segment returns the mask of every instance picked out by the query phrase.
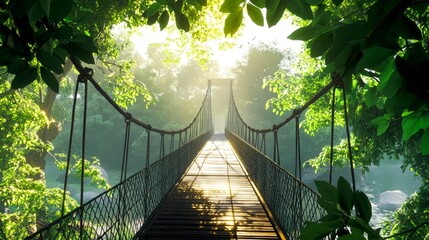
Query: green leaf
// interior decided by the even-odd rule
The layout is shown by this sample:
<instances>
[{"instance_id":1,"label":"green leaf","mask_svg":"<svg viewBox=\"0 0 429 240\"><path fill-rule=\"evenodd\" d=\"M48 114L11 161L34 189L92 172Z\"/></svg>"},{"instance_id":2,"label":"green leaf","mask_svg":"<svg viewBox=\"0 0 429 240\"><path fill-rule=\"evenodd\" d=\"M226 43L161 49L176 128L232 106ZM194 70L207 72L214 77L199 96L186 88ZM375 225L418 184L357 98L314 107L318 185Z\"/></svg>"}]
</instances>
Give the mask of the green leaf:
<instances>
[{"instance_id":1,"label":"green leaf","mask_svg":"<svg viewBox=\"0 0 429 240\"><path fill-rule=\"evenodd\" d=\"M264 26L264 20L263 15L260 9L251 4L247 4L247 12L252 21L257 25L262 26Z\"/></svg>"},{"instance_id":2,"label":"green leaf","mask_svg":"<svg viewBox=\"0 0 429 240\"><path fill-rule=\"evenodd\" d=\"M72 9L73 5L73 0L51 0L50 12L48 16L49 20L51 20L53 22L58 22L60 21L69 15Z\"/></svg>"},{"instance_id":3,"label":"green leaf","mask_svg":"<svg viewBox=\"0 0 429 240\"><path fill-rule=\"evenodd\" d=\"M328 67L330 63L333 68L332 71L333 71L337 70L333 67L335 65L331 64L334 62L337 55L346 47L346 43L342 42L339 43L334 41L334 43L332 47L328 50L325 56L325 62Z\"/></svg>"},{"instance_id":4,"label":"green leaf","mask_svg":"<svg viewBox=\"0 0 429 240\"><path fill-rule=\"evenodd\" d=\"M348 45L342 49L337 55L335 58L334 64L337 69L344 67L352 56L354 51L355 51L356 46L352 45Z\"/></svg>"},{"instance_id":5,"label":"green leaf","mask_svg":"<svg viewBox=\"0 0 429 240\"><path fill-rule=\"evenodd\" d=\"M39 2L42 7L42 8L47 16L49 16L50 12L51 2L51 0L39 0ZM37 5L36 3L35 5Z\"/></svg>"},{"instance_id":6,"label":"green leaf","mask_svg":"<svg viewBox=\"0 0 429 240\"><path fill-rule=\"evenodd\" d=\"M322 4L324 1L325 0L305 0L306 3L310 5L314 5L314 6Z\"/></svg>"},{"instance_id":7,"label":"green leaf","mask_svg":"<svg viewBox=\"0 0 429 240\"><path fill-rule=\"evenodd\" d=\"M46 83L51 90L57 93L59 92L59 83L58 81L52 73L51 71L43 67L41 67L40 70L42 80Z\"/></svg>"},{"instance_id":8,"label":"green leaf","mask_svg":"<svg viewBox=\"0 0 429 240\"><path fill-rule=\"evenodd\" d=\"M37 58L42 65L47 68L53 71L58 74L60 74L64 72L61 60L57 57L52 55L45 51L41 50L37 52Z\"/></svg>"},{"instance_id":9,"label":"green leaf","mask_svg":"<svg viewBox=\"0 0 429 240\"><path fill-rule=\"evenodd\" d=\"M153 16L160 11L163 6L163 5L157 2L154 2L154 3L150 5L148 9L143 13L144 17L148 18Z\"/></svg>"},{"instance_id":10,"label":"green leaf","mask_svg":"<svg viewBox=\"0 0 429 240\"><path fill-rule=\"evenodd\" d=\"M363 55L363 56L357 64L356 66L356 70L359 71L363 70L365 68L372 69L376 69L377 66L384 62L397 53L397 51L377 46L375 47L369 48L362 51Z\"/></svg>"},{"instance_id":11,"label":"green leaf","mask_svg":"<svg viewBox=\"0 0 429 240\"><path fill-rule=\"evenodd\" d=\"M53 55L57 57L61 62L63 65L65 62L65 60L67 56L67 54L66 50L65 50L60 46L58 46L54 49L53 54Z\"/></svg>"},{"instance_id":12,"label":"green leaf","mask_svg":"<svg viewBox=\"0 0 429 240\"><path fill-rule=\"evenodd\" d=\"M337 6L338 6L344 1L342 0L332 0L333 3Z\"/></svg>"},{"instance_id":13,"label":"green leaf","mask_svg":"<svg viewBox=\"0 0 429 240\"><path fill-rule=\"evenodd\" d=\"M22 71L15 75L14 79L12 80L11 87L13 89L17 89L22 88L30 84L35 80L37 79L37 69L33 67L29 68L26 69Z\"/></svg>"},{"instance_id":14,"label":"green leaf","mask_svg":"<svg viewBox=\"0 0 429 240\"><path fill-rule=\"evenodd\" d=\"M64 45L64 49L71 55L73 55L77 57L80 60L84 62L89 64L93 64L95 63L94 58L91 52L87 51L83 49L77 44L73 42L71 42L67 45Z\"/></svg>"},{"instance_id":15,"label":"green leaf","mask_svg":"<svg viewBox=\"0 0 429 240\"><path fill-rule=\"evenodd\" d=\"M38 2L37 2L29 10L27 15L30 21L31 22L35 22L40 19L47 15L42 7L42 5Z\"/></svg>"},{"instance_id":16,"label":"green leaf","mask_svg":"<svg viewBox=\"0 0 429 240\"><path fill-rule=\"evenodd\" d=\"M343 221L339 220L334 221L321 223L310 222L306 222L304 228L301 232L299 238L301 240L308 240L323 239L323 238L343 225Z\"/></svg>"},{"instance_id":17,"label":"green leaf","mask_svg":"<svg viewBox=\"0 0 429 240\"><path fill-rule=\"evenodd\" d=\"M358 190L355 193L354 197L355 199L355 204L358 217L359 217L362 219L368 224L372 216L372 207L370 202L366 194Z\"/></svg>"},{"instance_id":18,"label":"green leaf","mask_svg":"<svg viewBox=\"0 0 429 240\"><path fill-rule=\"evenodd\" d=\"M342 219L343 219L344 216L341 214L342 215L335 214L328 212L327 214L319 219L319 222L328 222L337 220Z\"/></svg>"},{"instance_id":19,"label":"green leaf","mask_svg":"<svg viewBox=\"0 0 429 240\"><path fill-rule=\"evenodd\" d=\"M179 12L183 14L182 12L183 6L183 0L176 0L176 3L175 1L173 5L173 9L175 12Z\"/></svg>"},{"instance_id":20,"label":"green leaf","mask_svg":"<svg viewBox=\"0 0 429 240\"><path fill-rule=\"evenodd\" d=\"M374 2L367 11L368 17L368 23L371 25L375 25L380 24L380 22L387 20L385 19L392 20L391 18L386 18L386 16L394 10L403 0L381 0Z\"/></svg>"},{"instance_id":21,"label":"green leaf","mask_svg":"<svg viewBox=\"0 0 429 240\"><path fill-rule=\"evenodd\" d=\"M7 72L11 73L12 74L17 74L28 68L29 68L28 62L22 59L16 59L16 60L12 62L12 63L8 65Z\"/></svg>"},{"instance_id":22,"label":"green leaf","mask_svg":"<svg viewBox=\"0 0 429 240\"><path fill-rule=\"evenodd\" d=\"M350 214L353 207L354 194L352 189L350 185L345 178L341 176L338 180L337 185L337 189L338 189L342 190L338 192L338 196L339 198L338 200L340 205L344 211L348 214Z\"/></svg>"},{"instance_id":23,"label":"green leaf","mask_svg":"<svg viewBox=\"0 0 429 240\"><path fill-rule=\"evenodd\" d=\"M422 36L421 32L419 28L414 21L411 20L403 13L395 17L395 22L393 28L392 26L392 30L400 36L406 39L410 39L421 40Z\"/></svg>"},{"instance_id":24,"label":"green leaf","mask_svg":"<svg viewBox=\"0 0 429 240\"><path fill-rule=\"evenodd\" d=\"M73 36L73 28L68 25L62 25L55 34L56 39L57 39L62 42L67 42L71 40Z\"/></svg>"},{"instance_id":25,"label":"green leaf","mask_svg":"<svg viewBox=\"0 0 429 240\"><path fill-rule=\"evenodd\" d=\"M190 28L190 24L188 19L183 13L176 11L174 11L176 20L176 25L178 29L183 30L186 32L189 32Z\"/></svg>"},{"instance_id":26,"label":"green leaf","mask_svg":"<svg viewBox=\"0 0 429 240\"><path fill-rule=\"evenodd\" d=\"M429 153L429 129L426 129L422 137L421 142L421 153L424 155L428 155Z\"/></svg>"},{"instance_id":27,"label":"green leaf","mask_svg":"<svg viewBox=\"0 0 429 240\"><path fill-rule=\"evenodd\" d=\"M328 32L325 33L314 39L311 45L311 56L314 57L322 56L332 45L333 44L333 40L332 33Z\"/></svg>"},{"instance_id":28,"label":"green leaf","mask_svg":"<svg viewBox=\"0 0 429 240\"><path fill-rule=\"evenodd\" d=\"M19 56L15 53L14 52L10 47L6 46L0 46L0 66L4 66L9 64L15 60L19 58Z\"/></svg>"},{"instance_id":29,"label":"green leaf","mask_svg":"<svg viewBox=\"0 0 429 240\"><path fill-rule=\"evenodd\" d=\"M315 181L316 186L318 191L322 198L326 200L331 202L338 203L338 192L336 188L327 182L325 181Z\"/></svg>"},{"instance_id":30,"label":"green leaf","mask_svg":"<svg viewBox=\"0 0 429 240\"><path fill-rule=\"evenodd\" d=\"M29 49L28 44L22 39L26 39L22 36L18 36L15 32L11 32L8 37L7 39L7 43L3 44L9 46L15 53L23 55L27 55L29 51Z\"/></svg>"},{"instance_id":31,"label":"green leaf","mask_svg":"<svg viewBox=\"0 0 429 240\"><path fill-rule=\"evenodd\" d=\"M369 226L369 221L366 221L360 218L358 218L354 217L349 220L349 224L350 226L361 230L367 233L368 235L368 239L383 239L377 232L376 230L375 230Z\"/></svg>"},{"instance_id":32,"label":"green leaf","mask_svg":"<svg viewBox=\"0 0 429 240\"><path fill-rule=\"evenodd\" d=\"M367 240L363 235L358 233L353 233L352 231L352 233L338 237L338 240Z\"/></svg>"},{"instance_id":33,"label":"green leaf","mask_svg":"<svg viewBox=\"0 0 429 240\"><path fill-rule=\"evenodd\" d=\"M237 32L237 31L241 25L243 17L243 9L241 8L231 13L230 13L226 19L225 21L224 30L224 34L226 35L230 34L232 35Z\"/></svg>"},{"instance_id":34,"label":"green leaf","mask_svg":"<svg viewBox=\"0 0 429 240\"><path fill-rule=\"evenodd\" d=\"M164 10L160 17L159 17L158 21L160 28L160 30L162 30L168 25L169 19L169 14L167 10Z\"/></svg>"},{"instance_id":35,"label":"green leaf","mask_svg":"<svg viewBox=\"0 0 429 240\"><path fill-rule=\"evenodd\" d=\"M324 29L322 26L317 26L307 25L309 26L302 27L296 30L289 35L288 38L292 40L299 40L306 41L311 39L319 35Z\"/></svg>"},{"instance_id":36,"label":"green leaf","mask_svg":"<svg viewBox=\"0 0 429 240\"><path fill-rule=\"evenodd\" d=\"M347 24L339 27L335 29L334 34L334 40L336 43L343 42L347 43L356 44L361 42L367 38L371 32L371 31L368 27L364 22L354 22L356 23Z\"/></svg>"},{"instance_id":37,"label":"green leaf","mask_svg":"<svg viewBox=\"0 0 429 240\"><path fill-rule=\"evenodd\" d=\"M92 38L88 36L82 34L75 36L75 37L72 41L72 42L77 44L80 48L84 50L92 53L96 53L97 51L97 47L96 47Z\"/></svg>"},{"instance_id":38,"label":"green leaf","mask_svg":"<svg viewBox=\"0 0 429 240\"><path fill-rule=\"evenodd\" d=\"M159 12L158 12L152 16L148 18L147 23L148 25L152 25L157 22L159 16Z\"/></svg>"},{"instance_id":39,"label":"green leaf","mask_svg":"<svg viewBox=\"0 0 429 240\"><path fill-rule=\"evenodd\" d=\"M365 95L365 102L367 106L367 107L371 107L375 105L378 99L377 92L377 88L375 87L369 87Z\"/></svg>"},{"instance_id":40,"label":"green leaf","mask_svg":"<svg viewBox=\"0 0 429 240\"><path fill-rule=\"evenodd\" d=\"M309 20L313 18L313 14L310 5L305 2L306 1L300 0L287 0L286 2L285 0L285 5L288 10L299 17L306 20Z\"/></svg>"},{"instance_id":41,"label":"green leaf","mask_svg":"<svg viewBox=\"0 0 429 240\"><path fill-rule=\"evenodd\" d=\"M380 75L380 82L378 86L379 91L381 91L386 97L390 98L394 96L402 86L402 78L399 72L395 71L394 67L390 68L392 69L385 68L386 69L382 71Z\"/></svg>"},{"instance_id":42,"label":"green leaf","mask_svg":"<svg viewBox=\"0 0 429 240\"><path fill-rule=\"evenodd\" d=\"M271 27L277 24L283 16L284 12L286 8L286 1L280 0L267 0L266 3L267 12L266 15L266 19L269 27Z\"/></svg>"},{"instance_id":43,"label":"green leaf","mask_svg":"<svg viewBox=\"0 0 429 240\"><path fill-rule=\"evenodd\" d=\"M420 130L425 129L429 127L429 114L424 114L423 116L421 112L415 112L409 116L403 117L402 121L402 125L403 133L402 138L405 142L406 141Z\"/></svg>"},{"instance_id":44,"label":"green leaf","mask_svg":"<svg viewBox=\"0 0 429 240\"><path fill-rule=\"evenodd\" d=\"M375 118L370 121L370 124L379 126L378 127L377 130L377 136L380 136L389 128L390 124L390 115L386 114L385 115Z\"/></svg>"},{"instance_id":45,"label":"green leaf","mask_svg":"<svg viewBox=\"0 0 429 240\"><path fill-rule=\"evenodd\" d=\"M312 25L328 26L330 24L331 18L332 13L330 11L326 11L326 7L322 5L320 6L319 6L314 14L313 20L312 21Z\"/></svg>"},{"instance_id":46,"label":"green leaf","mask_svg":"<svg viewBox=\"0 0 429 240\"><path fill-rule=\"evenodd\" d=\"M235 12L239 9L241 9L240 4L241 4L245 1L243 0L225 0L222 4L220 8L220 12L227 13L231 13Z\"/></svg>"},{"instance_id":47,"label":"green leaf","mask_svg":"<svg viewBox=\"0 0 429 240\"><path fill-rule=\"evenodd\" d=\"M266 0L250 0L251 3L260 8L264 8L266 6L265 1Z\"/></svg>"},{"instance_id":48,"label":"green leaf","mask_svg":"<svg viewBox=\"0 0 429 240\"><path fill-rule=\"evenodd\" d=\"M322 208L327 212L333 215L335 215L339 217L339 218L343 217L344 213L341 208L339 204L330 201L326 201L326 200L322 198L318 198L318 200L317 202L321 208ZM338 200L339 199L335 200L338 201Z\"/></svg>"}]
</instances>

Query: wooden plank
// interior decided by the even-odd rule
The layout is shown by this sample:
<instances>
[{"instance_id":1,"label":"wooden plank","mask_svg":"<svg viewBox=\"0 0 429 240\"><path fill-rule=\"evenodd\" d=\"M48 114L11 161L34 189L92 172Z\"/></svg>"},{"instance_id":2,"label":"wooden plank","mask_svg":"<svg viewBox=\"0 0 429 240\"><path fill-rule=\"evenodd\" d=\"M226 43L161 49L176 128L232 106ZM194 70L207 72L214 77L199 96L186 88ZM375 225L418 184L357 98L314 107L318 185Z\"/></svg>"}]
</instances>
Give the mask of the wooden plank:
<instances>
[{"instance_id":1,"label":"wooden plank","mask_svg":"<svg viewBox=\"0 0 429 240\"><path fill-rule=\"evenodd\" d=\"M216 136L209 141L190 167L180 183L169 194L167 198L147 226L136 239L281 239L282 234L278 234L254 190L247 175L226 139L222 136Z\"/></svg>"}]
</instances>

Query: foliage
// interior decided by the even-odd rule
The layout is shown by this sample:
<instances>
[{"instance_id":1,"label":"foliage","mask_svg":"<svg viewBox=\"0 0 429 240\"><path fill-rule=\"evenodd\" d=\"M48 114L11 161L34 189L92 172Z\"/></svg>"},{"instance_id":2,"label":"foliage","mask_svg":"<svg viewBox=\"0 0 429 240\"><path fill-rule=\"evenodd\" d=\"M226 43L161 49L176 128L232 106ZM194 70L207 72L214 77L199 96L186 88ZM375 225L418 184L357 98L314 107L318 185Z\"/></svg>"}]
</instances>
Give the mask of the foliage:
<instances>
[{"instance_id":1,"label":"foliage","mask_svg":"<svg viewBox=\"0 0 429 240\"><path fill-rule=\"evenodd\" d=\"M97 186L97 188L108 190L110 186L106 179L102 175L101 170L96 166L100 166L100 160L93 156L92 160L84 159L84 176L90 179L91 183ZM71 165L69 169L69 173L70 181L77 181L81 179L82 167L82 161L79 156L73 155L72 157L72 161ZM67 166L66 160L61 160L55 159L55 163L59 170L65 170ZM65 159L67 155L63 154L56 154L56 156Z\"/></svg>"},{"instance_id":2,"label":"foliage","mask_svg":"<svg viewBox=\"0 0 429 240\"><path fill-rule=\"evenodd\" d=\"M6 2L2 1L2 8L0 22L1 40L1 57L0 66L7 66L7 71L15 76L12 82L12 88L21 88L27 86L37 79L43 81L55 92L59 92L59 85L54 74L62 74L65 61L67 56L74 55L81 60L87 63L94 63L93 53L98 52L92 40L86 33L75 31L67 22L67 18L73 6L73 0L33 1L24 1L11 0Z\"/></svg>"},{"instance_id":3,"label":"foliage","mask_svg":"<svg viewBox=\"0 0 429 240\"><path fill-rule=\"evenodd\" d=\"M33 150L52 149L51 145L41 142L36 133L40 129L47 124L45 116L38 110L38 106L31 101L27 99L19 92L6 93L6 94L0 98L0 109L2 113L0 117L0 154L1 158L0 167L0 234L6 236L6 238L23 238L29 233L34 231L38 225L43 225L59 217L62 200L62 191L58 189L47 188L43 177L44 173L38 168L31 167L26 161L25 155L29 151ZM77 203L67 195L66 202L66 211L69 211L77 206ZM5 83L0 86L0 92L5 92L9 87L8 83Z\"/></svg>"},{"instance_id":4,"label":"foliage","mask_svg":"<svg viewBox=\"0 0 429 240\"><path fill-rule=\"evenodd\" d=\"M371 204L367 196L362 191L353 191L350 185L345 178L340 177L337 183L337 188L324 181L316 181L316 185L320 195L318 199L318 204L328 213L317 222L307 222L306 227L302 230L299 238L303 240L318 240L328 236L335 240L337 235L339 239L357 239L361 240L366 239L372 240L383 239L380 235L380 229L373 229L369 224L372 214L372 209Z\"/></svg>"},{"instance_id":5,"label":"foliage","mask_svg":"<svg viewBox=\"0 0 429 240\"><path fill-rule=\"evenodd\" d=\"M386 221L383 229L383 233L399 237L404 236L408 239L429 239L429 212L428 208L429 204L429 189L427 185L420 187L419 192L414 194L408 198L404 204L397 211L393 213L394 216L387 221Z\"/></svg>"},{"instance_id":6,"label":"foliage","mask_svg":"<svg viewBox=\"0 0 429 240\"><path fill-rule=\"evenodd\" d=\"M425 80L424 68L429 62L428 47L426 41L428 29L428 2L415 0L404 1L370 0L362 0L355 3L351 1L278 1L257 1L225 0L222 7L231 16L238 11L242 11L244 5L250 4L267 10L266 19L270 27L278 22L286 9L302 19L310 19L310 23L292 33L288 38L306 41L312 57L321 57L325 62L327 73L334 72L339 73L345 83L347 92L357 91L359 86L365 86L368 90L367 104L373 106L378 98L382 99L387 114L399 116L402 122L402 139L406 141L410 137L419 132L424 132L420 139L423 154L428 154L427 121L424 121L429 113L427 104L429 87ZM232 23L228 22L228 17L225 23L226 33L234 34L234 25L239 24L241 20L236 20ZM379 135L387 125L386 121L374 121L380 126ZM374 79L377 83L373 85L368 84L368 78Z\"/></svg>"},{"instance_id":7,"label":"foliage","mask_svg":"<svg viewBox=\"0 0 429 240\"><path fill-rule=\"evenodd\" d=\"M284 69L280 69L271 76L265 77L263 87L268 89L278 96L268 100L265 106L267 109L271 107L273 112L279 115L283 115L287 111L293 110L301 106L320 90L325 85L329 82L329 78L327 74L323 72L323 64L319 61L310 58L308 54L304 52L299 55L299 60L293 65L291 70ZM324 127L330 126L331 116L330 108L325 107L330 105L333 97L326 94L313 104L305 113L305 118L301 123L301 127L303 127L305 132L313 136L318 131ZM341 98L337 96L335 118L335 126L344 126L344 121L343 102Z\"/></svg>"},{"instance_id":8,"label":"foliage","mask_svg":"<svg viewBox=\"0 0 429 240\"><path fill-rule=\"evenodd\" d=\"M231 35L235 34L241 25L243 18L243 12L246 11L251 20L256 24L263 26L264 24L262 9L266 9L265 19L269 27L276 25L282 17L285 10L287 9L294 14L304 19L311 19L313 15L311 8L308 2L315 2L313 1L291 0L290 1L272 0L248 0L250 1L242 0L224 0L224 1L220 8L220 11L228 14L228 15L225 21L224 30L225 35Z\"/></svg>"}]
</instances>

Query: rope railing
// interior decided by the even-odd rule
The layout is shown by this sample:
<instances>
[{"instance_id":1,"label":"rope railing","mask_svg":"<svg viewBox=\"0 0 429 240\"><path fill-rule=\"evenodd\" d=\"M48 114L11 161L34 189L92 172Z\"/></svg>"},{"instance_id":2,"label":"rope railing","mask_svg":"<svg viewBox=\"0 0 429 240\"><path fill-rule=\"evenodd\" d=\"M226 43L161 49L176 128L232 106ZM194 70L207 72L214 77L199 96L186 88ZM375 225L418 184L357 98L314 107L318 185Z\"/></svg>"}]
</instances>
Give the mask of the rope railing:
<instances>
[{"instance_id":1,"label":"rope railing","mask_svg":"<svg viewBox=\"0 0 429 240\"><path fill-rule=\"evenodd\" d=\"M82 66L79 61L72 57L72 61L79 72L73 105L70 136L64 187L63 206L61 212L61 217L25 239L132 239L145 225L168 192L180 179L192 161L213 133L213 129L211 117L211 84L209 83L203 102L196 116L188 126L178 130L168 130L158 129L135 118L129 113L124 110L106 93L92 76L92 70ZM111 188L85 203L83 199L84 187L84 177L85 145L87 92L89 82L117 112L122 115L125 123L125 135L121 167L120 182ZM72 145L78 87L83 84L85 89L83 116L83 125L81 158L82 162L80 201L81 206L65 214L64 207L70 161L70 149ZM128 158L130 147L131 125L143 128L146 133L145 164L144 168L127 178ZM154 147L150 143L157 140L159 145L158 151L154 151ZM151 161L154 155L158 155L158 160Z\"/></svg>"},{"instance_id":2,"label":"rope railing","mask_svg":"<svg viewBox=\"0 0 429 240\"><path fill-rule=\"evenodd\" d=\"M230 88L230 101L226 127L226 136L239 156L268 206L274 217L277 223L288 237L288 239L297 239L301 230L305 225L305 221L316 221L326 214L324 210L317 204L318 194L302 182L301 175L301 161L299 119L301 114L310 106L332 89L341 88L341 80L338 74L332 74L331 81L319 91L309 100L300 107L293 110L292 114L287 117L281 122L269 128L261 129L253 128L245 122L239 112L234 99L232 81ZM283 126L295 120L295 168L294 175L281 166L280 161L280 148L278 132ZM272 141L268 146L267 139L269 134ZM270 153L267 153L267 147L272 147ZM352 179L354 178L353 169L351 165ZM353 164L350 151L350 164ZM345 103L345 94L343 90L344 101ZM335 120L332 116L332 122Z\"/></svg>"}]
</instances>

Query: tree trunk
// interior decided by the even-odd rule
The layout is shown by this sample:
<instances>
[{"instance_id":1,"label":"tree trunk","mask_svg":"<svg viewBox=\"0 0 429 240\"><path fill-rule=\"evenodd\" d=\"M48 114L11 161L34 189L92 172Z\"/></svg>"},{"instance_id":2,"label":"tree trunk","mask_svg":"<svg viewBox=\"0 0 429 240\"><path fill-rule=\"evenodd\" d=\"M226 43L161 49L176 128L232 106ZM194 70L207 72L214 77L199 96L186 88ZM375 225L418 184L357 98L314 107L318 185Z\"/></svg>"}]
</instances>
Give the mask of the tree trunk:
<instances>
[{"instance_id":1,"label":"tree trunk","mask_svg":"<svg viewBox=\"0 0 429 240\"><path fill-rule=\"evenodd\" d=\"M40 110L44 112L48 120L48 124L43 128L39 130L37 134L41 141L45 143L51 142L58 136L61 131L62 127L60 122L56 121L52 118L52 109L56 100L57 94L48 88L45 96L39 105ZM47 151L43 149L30 151L26 156L27 163L34 167L39 167L43 172L46 164L45 159ZM70 71L73 65L70 59L67 59L64 66L64 70L63 74L56 76L58 82L60 83L64 78ZM35 179L43 179L45 176L34 176Z\"/></svg>"}]
</instances>

